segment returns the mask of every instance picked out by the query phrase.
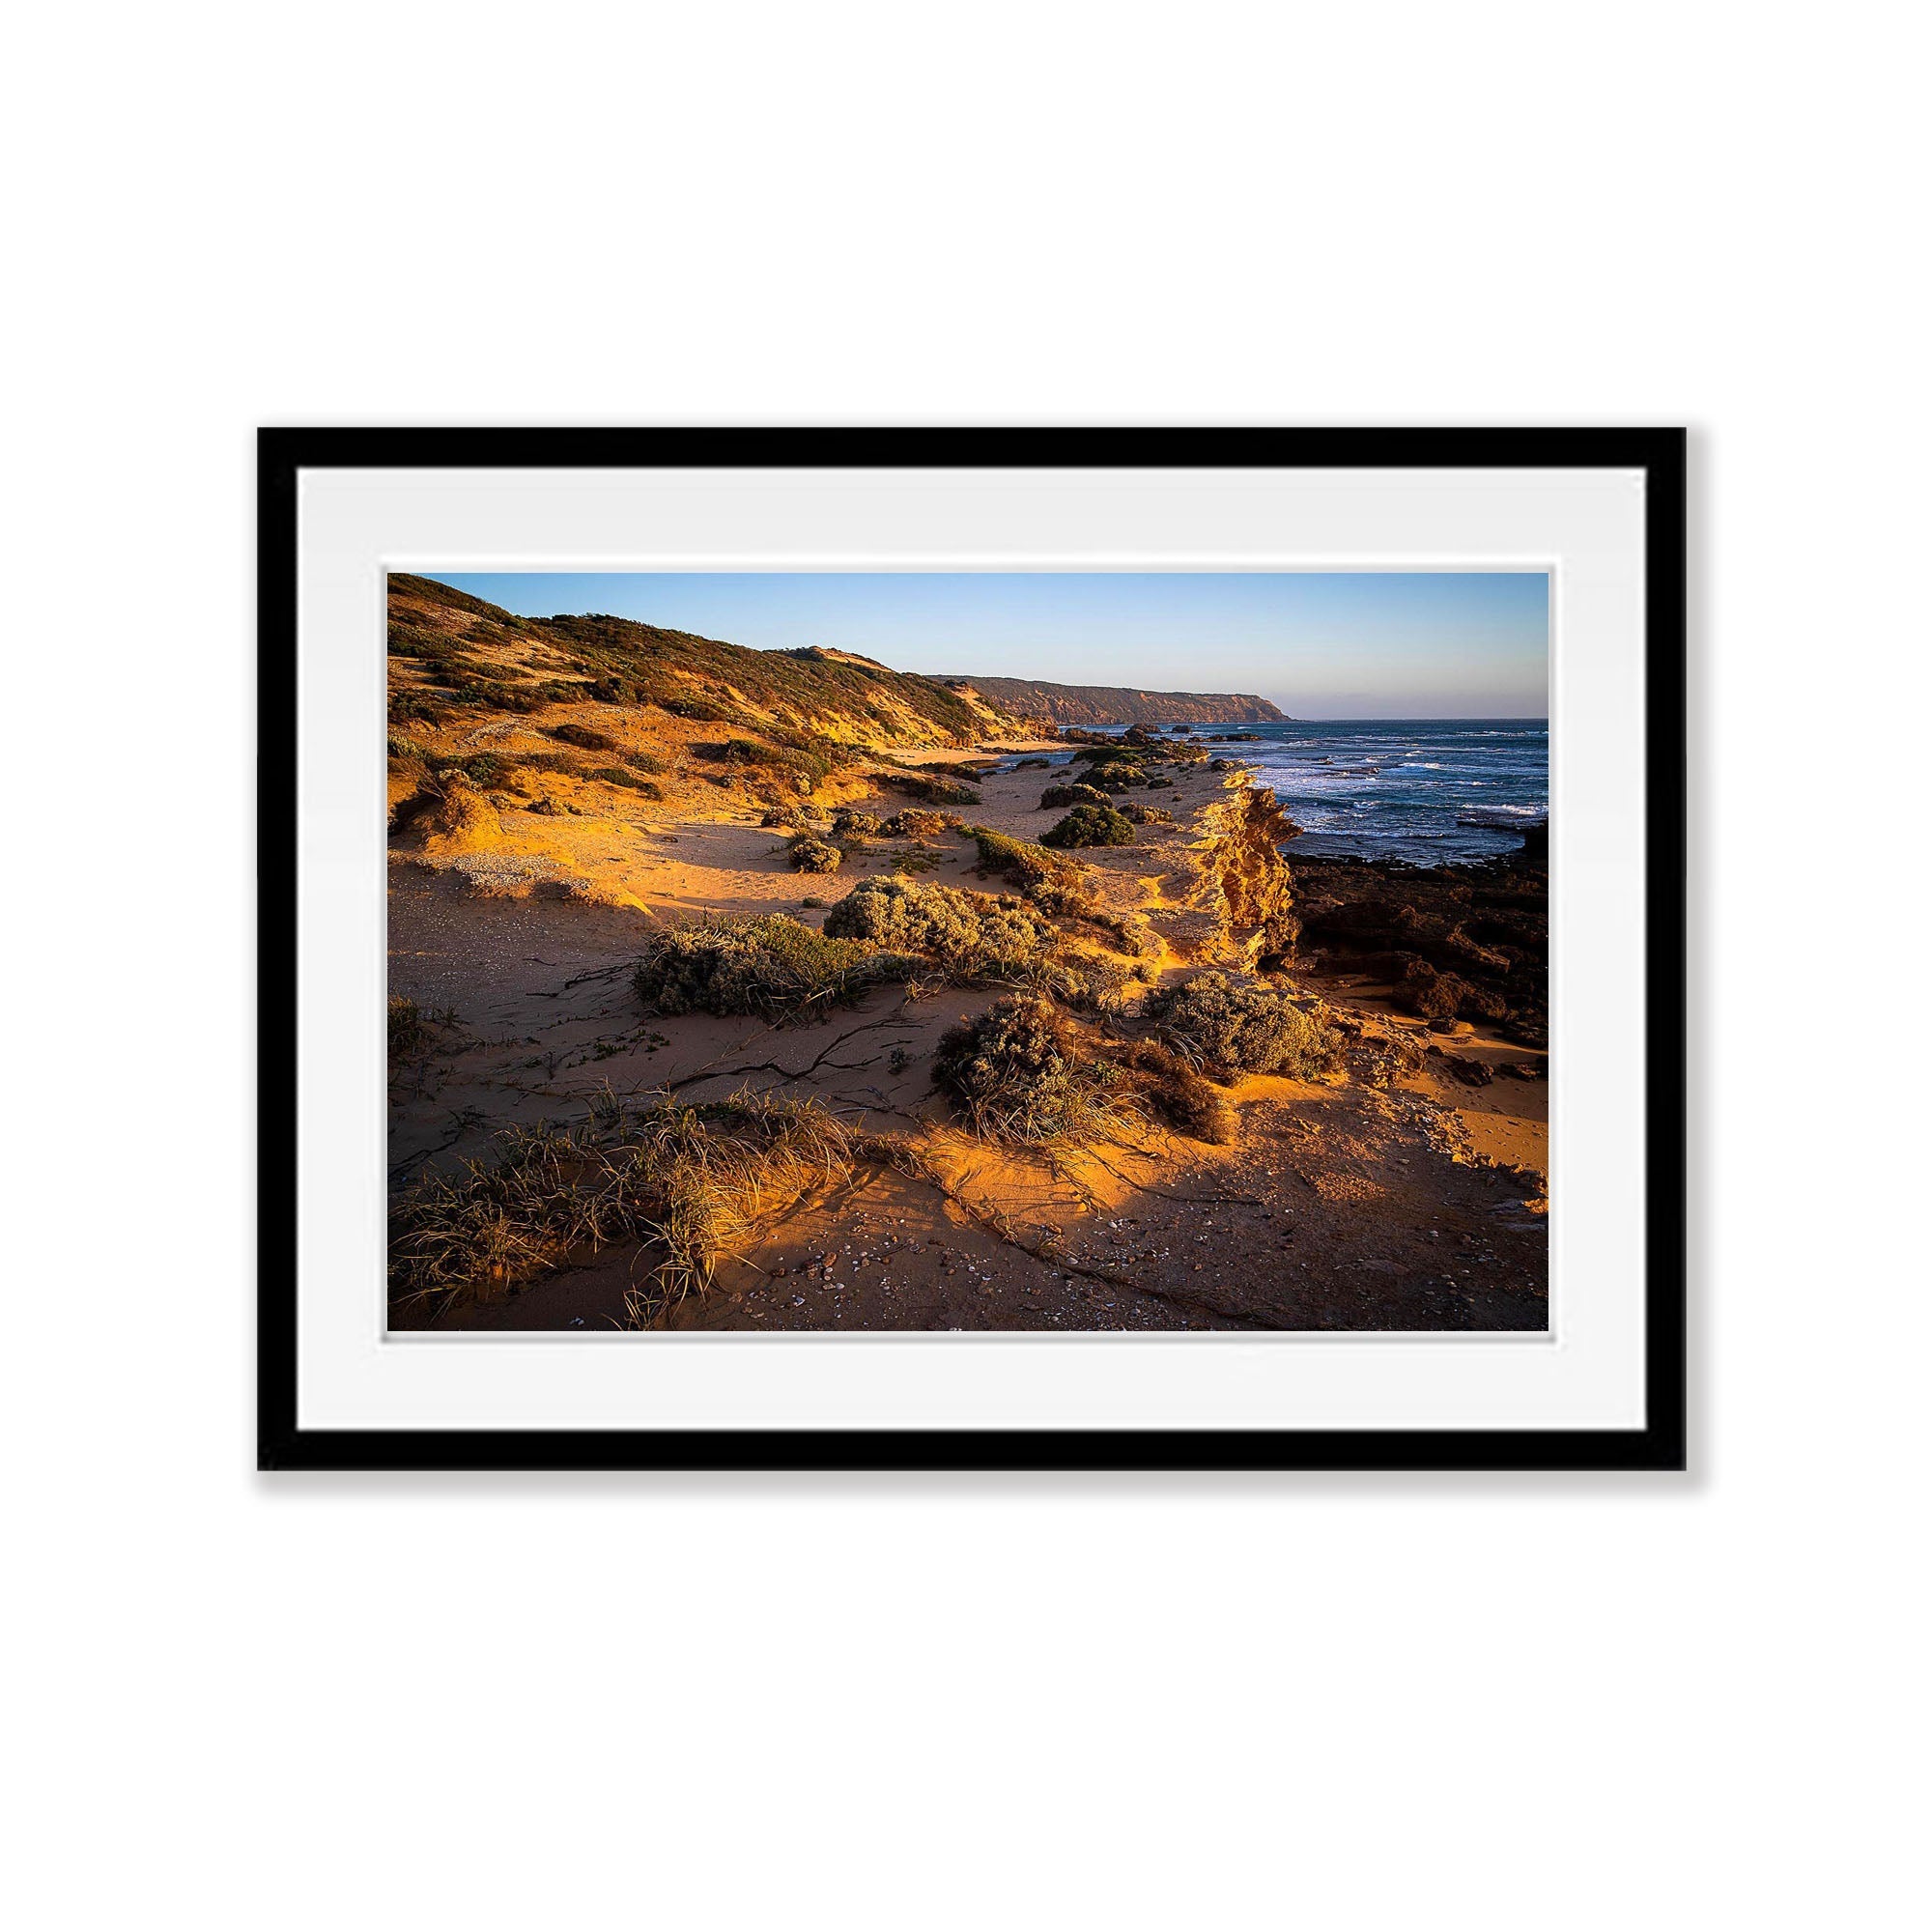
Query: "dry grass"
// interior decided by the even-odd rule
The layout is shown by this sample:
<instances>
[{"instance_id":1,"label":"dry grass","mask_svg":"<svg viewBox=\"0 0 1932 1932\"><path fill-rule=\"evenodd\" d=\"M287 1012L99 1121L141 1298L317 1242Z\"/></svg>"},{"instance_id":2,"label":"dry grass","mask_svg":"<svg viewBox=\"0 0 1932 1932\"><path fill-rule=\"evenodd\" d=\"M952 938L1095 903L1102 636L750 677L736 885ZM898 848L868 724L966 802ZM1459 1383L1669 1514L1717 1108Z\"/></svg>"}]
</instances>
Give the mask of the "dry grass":
<instances>
[{"instance_id":1,"label":"dry grass","mask_svg":"<svg viewBox=\"0 0 1932 1932\"><path fill-rule=\"evenodd\" d=\"M850 1176L852 1135L815 1100L743 1094L695 1107L665 1098L632 1110L608 1095L576 1129L512 1130L500 1137L497 1158L469 1163L455 1175L424 1177L397 1206L391 1225L390 1270L393 1301L486 1299L555 1271L577 1255L634 1241L662 1249L662 1259L625 1297L632 1323L646 1326L686 1296L708 1289L720 1261L742 1253L809 1194Z\"/></svg>"},{"instance_id":2,"label":"dry grass","mask_svg":"<svg viewBox=\"0 0 1932 1932\"><path fill-rule=\"evenodd\" d=\"M431 1019L412 999L393 995L388 1001L387 1017L387 1053L391 1061L405 1061L423 1051L432 1043L434 1037Z\"/></svg>"}]
</instances>

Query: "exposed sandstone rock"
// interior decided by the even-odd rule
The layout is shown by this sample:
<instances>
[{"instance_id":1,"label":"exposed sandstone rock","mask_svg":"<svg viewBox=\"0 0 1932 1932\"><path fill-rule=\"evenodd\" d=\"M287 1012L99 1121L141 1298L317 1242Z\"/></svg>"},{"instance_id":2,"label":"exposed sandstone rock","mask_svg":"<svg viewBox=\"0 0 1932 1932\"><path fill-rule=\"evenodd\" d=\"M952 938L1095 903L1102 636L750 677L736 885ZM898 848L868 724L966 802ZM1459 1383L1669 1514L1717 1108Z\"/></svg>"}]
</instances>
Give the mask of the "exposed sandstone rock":
<instances>
[{"instance_id":1,"label":"exposed sandstone rock","mask_svg":"<svg viewBox=\"0 0 1932 1932\"><path fill-rule=\"evenodd\" d=\"M1299 928L1293 908L1291 875L1278 848L1299 833L1267 788L1242 784L1204 810L1200 822L1203 836L1179 853L1178 866L1161 879L1168 905L1150 914L1155 924L1182 956L1251 970L1292 952Z\"/></svg>"}]
</instances>

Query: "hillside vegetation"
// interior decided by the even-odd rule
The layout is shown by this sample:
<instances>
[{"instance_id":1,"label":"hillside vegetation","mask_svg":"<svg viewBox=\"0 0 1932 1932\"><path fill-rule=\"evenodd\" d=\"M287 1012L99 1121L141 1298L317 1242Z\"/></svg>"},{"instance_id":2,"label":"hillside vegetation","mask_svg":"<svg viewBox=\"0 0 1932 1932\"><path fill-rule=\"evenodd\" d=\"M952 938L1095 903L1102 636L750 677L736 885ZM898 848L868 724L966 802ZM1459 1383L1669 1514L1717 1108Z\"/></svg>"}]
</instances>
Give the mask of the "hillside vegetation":
<instances>
[{"instance_id":1,"label":"hillside vegetation","mask_svg":"<svg viewBox=\"0 0 1932 1932\"><path fill-rule=\"evenodd\" d=\"M831 747L967 747L985 735L1011 733L1019 722L997 706L918 675L900 673L852 654L820 650L761 651L599 613L523 618L430 579L399 573L388 578L391 724L444 723L463 712L535 715L556 706L598 704L739 727L775 748L838 758Z\"/></svg>"}]
</instances>

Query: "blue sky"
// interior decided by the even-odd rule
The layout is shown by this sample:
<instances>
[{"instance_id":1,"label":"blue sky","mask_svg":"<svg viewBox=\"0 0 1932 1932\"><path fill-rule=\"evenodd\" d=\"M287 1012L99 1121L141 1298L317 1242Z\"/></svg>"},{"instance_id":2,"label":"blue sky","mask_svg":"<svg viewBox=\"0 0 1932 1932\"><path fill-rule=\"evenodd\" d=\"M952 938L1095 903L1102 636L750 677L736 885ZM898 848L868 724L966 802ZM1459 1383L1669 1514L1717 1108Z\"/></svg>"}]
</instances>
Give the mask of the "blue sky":
<instances>
[{"instance_id":1,"label":"blue sky","mask_svg":"<svg viewBox=\"0 0 1932 1932\"><path fill-rule=\"evenodd\" d=\"M1539 717L1548 715L1548 578L1540 573L775 574L429 574L527 617L599 611L761 649L813 644L856 651L900 670L954 675L1000 675L1167 690L1258 693L1304 718Z\"/></svg>"}]
</instances>

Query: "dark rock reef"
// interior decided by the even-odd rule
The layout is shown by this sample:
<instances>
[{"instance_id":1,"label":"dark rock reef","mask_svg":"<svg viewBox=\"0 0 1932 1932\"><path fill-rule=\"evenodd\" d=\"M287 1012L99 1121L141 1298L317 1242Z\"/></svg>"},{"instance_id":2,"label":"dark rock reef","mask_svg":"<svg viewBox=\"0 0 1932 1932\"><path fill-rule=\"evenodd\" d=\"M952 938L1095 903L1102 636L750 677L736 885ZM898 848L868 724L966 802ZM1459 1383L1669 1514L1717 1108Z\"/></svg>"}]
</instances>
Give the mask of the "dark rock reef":
<instances>
[{"instance_id":1,"label":"dark rock reef","mask_svg":"<svg viewBox=\"0 0 1932 1932\"><path fill-rule=\"evenodd\" d=\"M1396 861L1366 861L1350 858L1294 858L1291 867L1301 938L1296 963L1306 970L1354 974L1390 986L1393 1005L1428 1020L1482 1019L1499 1023L1510 1037L1528 1044L1546 1044L1548 1019L1548 873L1547 826L1527 827L1521 851L1483 863L1423 869Z\"/></svg>"}]
</instances>

